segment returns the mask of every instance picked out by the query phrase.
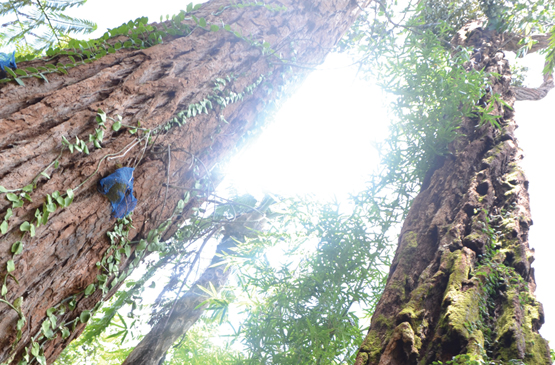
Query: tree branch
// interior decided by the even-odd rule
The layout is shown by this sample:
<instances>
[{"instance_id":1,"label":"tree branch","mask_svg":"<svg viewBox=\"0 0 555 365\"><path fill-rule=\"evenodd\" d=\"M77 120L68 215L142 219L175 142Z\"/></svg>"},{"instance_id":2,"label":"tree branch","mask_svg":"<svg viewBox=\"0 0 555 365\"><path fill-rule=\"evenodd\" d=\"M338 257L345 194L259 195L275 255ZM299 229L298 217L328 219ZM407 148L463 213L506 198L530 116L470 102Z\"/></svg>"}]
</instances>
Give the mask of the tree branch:
<instances>
[{"instance_id":1,"label":"tree branch","mask_svg":"<svg viewBox=\"0 0 555 365\"><path fill-rule=\"evenodd\" d=\"M538 100L542 99L547 95L550 90L554 88L554 84L552 75L544 75L544 82L538 88L518 87L511 87L511 90L515 93L516 101L531 100Z\"/></svg>"}]
</instances>

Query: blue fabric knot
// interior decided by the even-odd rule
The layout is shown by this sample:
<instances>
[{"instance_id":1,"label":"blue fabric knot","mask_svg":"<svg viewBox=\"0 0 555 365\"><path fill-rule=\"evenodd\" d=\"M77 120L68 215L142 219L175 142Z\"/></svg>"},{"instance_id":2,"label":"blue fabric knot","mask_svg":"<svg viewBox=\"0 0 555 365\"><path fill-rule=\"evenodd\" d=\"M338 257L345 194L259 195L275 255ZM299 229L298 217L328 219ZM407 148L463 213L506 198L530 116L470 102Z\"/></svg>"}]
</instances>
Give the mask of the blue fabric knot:
<instances>
[{"instance_id":1,"label":"blue fabric knot","mask_svg":"<svg viewBox=\"0 0 555 365\"><path fill-rule=\"evenodd\" d=\"M98 184L98 191L108 197L112 207L112 215L116 218L123 218L136 208L137 200L133 195L133 174L134 168L124 167L118 169L110 175L100 180Z\"/></svg>"},{"instance_id":2,"label":"blue fabric knot","mask_svg":"<svg viewBox=\"0 0 555 365\"><path fill-rule=\"evenodd\" d=\"M1 68L3 74L5 74L5 67L8 67L12 69L16 69L17 68L15 60L15 50L12 54L0 53L0 70Z\"/></svg>"}]
</instances>

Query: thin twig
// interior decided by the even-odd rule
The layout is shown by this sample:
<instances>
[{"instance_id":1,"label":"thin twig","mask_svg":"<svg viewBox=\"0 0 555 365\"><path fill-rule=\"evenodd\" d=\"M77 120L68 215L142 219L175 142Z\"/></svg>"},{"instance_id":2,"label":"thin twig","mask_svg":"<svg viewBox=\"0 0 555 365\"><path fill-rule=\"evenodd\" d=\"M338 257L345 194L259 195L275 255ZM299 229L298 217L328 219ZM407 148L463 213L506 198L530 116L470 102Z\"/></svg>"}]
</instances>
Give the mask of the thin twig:
<instances>
[{"instance_id":1,"label":"thin twig","mask_svg":"<svg viewBox=\"0 0 555 365\"><path fill-rule=\"evenodd\" d=\"M166 205L168 192L169 188L170 173L171 157L171 144L168 144L168 153L167 172L167 179L165 192L165 196L163 205L162 209L160 213L160 219L164 211Z\"/></svg>"},{"instance_id":2,"label":"thin twig","mask_svg":"<svg viewBox=\"0 0 555 365\"><path fill-rule=\"evenodd\" d=\"M171 308L169 312L163 327L162 328L161 332L163 332L167 326L169 320L174 310L178 300L179 300L179 296L184 287L187 282L189 276L193 270L196 263L200 257L202 251L207 243L212 237L219 229L222 225L219 225L212 230L205 238L194 259L190 267L189 271L184 279Z\"/></svg>"},{"instance_id":3,"label":"thin twig","mask_svg":"<svg viewBox=\"0 0 555 365\"><path fill-rule=\"evenodd\" d=\"M55 29L52 25L50 19L47 14L39 0L36 0L36 1L40 8L42 12L46 18L51 29L58 43L58 45L61 49L62 47L62 46Z\"/></svg>"}]
</instances>

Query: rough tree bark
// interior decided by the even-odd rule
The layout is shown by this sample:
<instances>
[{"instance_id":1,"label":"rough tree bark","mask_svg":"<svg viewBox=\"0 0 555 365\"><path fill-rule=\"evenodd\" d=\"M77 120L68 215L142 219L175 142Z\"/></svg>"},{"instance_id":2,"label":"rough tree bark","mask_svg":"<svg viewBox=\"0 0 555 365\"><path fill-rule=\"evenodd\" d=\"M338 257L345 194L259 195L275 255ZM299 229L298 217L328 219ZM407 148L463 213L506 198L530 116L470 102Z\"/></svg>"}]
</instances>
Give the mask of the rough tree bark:
<instances>
[{"instance_id":1,"label":"rough tree bark","mask_svg":"<svg viewBox=\"0 0 555 365\"><path fill-rule=\"evenodd\" d=\"M96 126L95 113L100 108L110 116L122 115L124 124L135 125L139 120L144 128L154 128L164 124L189 105L201 100L211 93L215 80L232 74L238 77L231 88L238 93L264 75L267 87L261 87L242 101L190 119L186 125L158 135L153 148L149 148L141 160L144 146L127 149L136 137L123 129L117 132L107 129L102 149L91 149L91 155L63 153L57 169L47 171L51 178L41 177L31 195L32 201L13 211L8 232L0 237L0 278L4 279L12 245L20 239L24 244L23 253L14 257L16 282L8 277L8 293L1 298L10 304L23 297L21 311L27 320L19 342L16 338L17 312L0 302L0 362L7 361L13 345L16 362L40 330L48 309L76 294L76 308L57 318L57 324L70 321L112 294L117 286L105 297L99 290L86 298L82 290L96 281L99 270L96 266L109 246L106 234L114 225L108 202L96 189L97 179L111 173L120 165L129 166L140 160L135 172L135 195L138 201L129 238L136 242L171 215L184 190L164 187L168 179L171 186L192 187L195 178L190 170L192 156L201 160L204 169L209 170L225 157L254 125L258 114L292 76L302 76L310 67L292 67L289 75L283 73L290 67L263 53L261 49L227 31L211 32L198 27L188 37L168 38L165 43L142 50L121 49L89 64L70 69L68 75L50 74L49 84L37 79L25 79L26 87L5 83L0 88L0 185L10 189L25 187L60 154L63 136L72 142L76 136L85 140ZM291 63L307 66L318 65L354 20L359 9L353 0L274 0L267 4L288 7L285 11L273 12L261 6L231 7L228 0L214 0L193 13L199 18L205 18L209 24L228 25L250 39L269 42L271 47ZM47 194L76 187L96 170L98 165L100 172L75 191L74 202L66 208L55 210L46 225L37 228L35 236L23 235L19 227L25 221L31 221L37 208L42 206ZM48 363L52 362L70 341L81 333L85 325L80 322L67 340L58 335L52 340L41 342ZM188 215L194 203L189 203L162 238L168 238ZM132 253L129 258L122 258L121 270L126 271L134 257ZM11 204L2 196L0 212L6 213ZM39 60L20 65L37 67L45 63ZM100 160L108 154L114 154L113 159ZM63 55L54 61L68 62ZM220 115L224 116L227 124L221 122Z\"/></svg>"},{"instance_id":2,"label":"rough tree bark","mask_svg":"<svg viewBox=\"0 0 555 365\"><path fill-rule=\"evenodd\" d=\"M544 320L542 305L534 298L535 283L532 266L533 257L528 245L528 231L532 222L529 209L528 182L518 164L522 157L514 133L516 126L511 109L496 102L495 111L503 128L498 129L488 124L478 128L476 119L466 119L462 122L461 135L451 146L452 155L447 156L444 164L433 173L431 180L417 196L403 225L396 254L391 267L386 288L372 318L371 326L357 356L356 365L369 364L429 364L435 361L447 361L460 354L468 355L467 359L488 359L506 362L513 359L528 364L551 364L548 343L537 333ZM475 47L475 57L467 66L498 73L500 77L492 79L492 90L480 102L494 103L490 95L499 94L504 101L512 106L516 95L510 88L510 70L501 48L502 37L475 24L467 25L455 38L455 43Z\"/></svg>"}]
</instances>

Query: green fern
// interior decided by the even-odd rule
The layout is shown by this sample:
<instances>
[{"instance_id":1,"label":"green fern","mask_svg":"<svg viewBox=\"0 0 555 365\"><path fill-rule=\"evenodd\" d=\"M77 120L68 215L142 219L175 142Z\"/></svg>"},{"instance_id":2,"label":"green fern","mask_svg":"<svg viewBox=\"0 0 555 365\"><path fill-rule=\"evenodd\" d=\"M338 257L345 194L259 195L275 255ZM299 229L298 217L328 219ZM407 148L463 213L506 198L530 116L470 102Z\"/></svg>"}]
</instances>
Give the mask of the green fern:
<instances>
[{"instance_id":1,"label":"green fern","mask_svg":"<svg viewBox=\"0 0 555 365\"><path fill-rule=\"evenodd\" d=\"M55 44L61 46L69 40L68 34L74 33L89 34L98 28L95 23L89 20L74 18L63 13L69 8L83 5L87 0L9 0L0 4L0 15L6 22L2 24L3 30L0 34L0 46L11 44L33 48L39 52Z\"/></svg>"}]
</instances>

